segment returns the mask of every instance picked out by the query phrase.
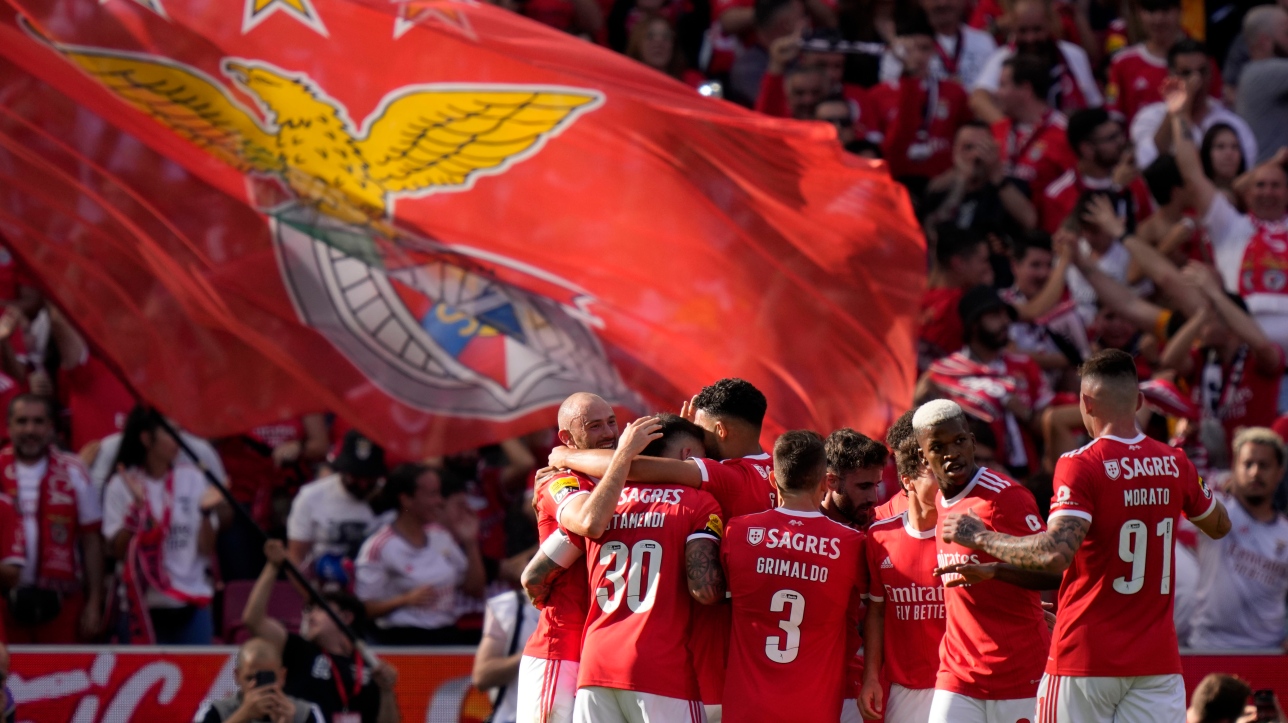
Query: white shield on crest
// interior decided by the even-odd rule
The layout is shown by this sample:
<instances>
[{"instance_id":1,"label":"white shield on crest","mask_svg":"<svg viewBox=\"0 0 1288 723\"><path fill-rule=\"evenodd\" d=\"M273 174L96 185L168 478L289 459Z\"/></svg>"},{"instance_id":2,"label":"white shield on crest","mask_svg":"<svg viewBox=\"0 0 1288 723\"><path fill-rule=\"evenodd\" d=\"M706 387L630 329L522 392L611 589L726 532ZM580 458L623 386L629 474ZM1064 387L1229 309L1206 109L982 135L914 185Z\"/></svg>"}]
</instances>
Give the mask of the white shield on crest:
<instances>
[{"instance_id":1,"label":"white shield on crest","mask_svg":"<svg viewBox=\"0 0 1288 723\"><path fill-rule=\"evenodd\" d=\"M748 543L753 546L760 545L764 538L765 529L758 527L748 528L747 539Z\"/></svg>"},{"instance_id":2,"label":"white shield on crest","mask_svg":"<svg viewBox=\"0 0 1288 723\"><path fill-rule=\"evenodd\" d=\"M1104 466L1107 476L1112 480L1117 480L1120 475L1120 469L1118 460L1104 460Z\"/></svg>"}]
</instances>

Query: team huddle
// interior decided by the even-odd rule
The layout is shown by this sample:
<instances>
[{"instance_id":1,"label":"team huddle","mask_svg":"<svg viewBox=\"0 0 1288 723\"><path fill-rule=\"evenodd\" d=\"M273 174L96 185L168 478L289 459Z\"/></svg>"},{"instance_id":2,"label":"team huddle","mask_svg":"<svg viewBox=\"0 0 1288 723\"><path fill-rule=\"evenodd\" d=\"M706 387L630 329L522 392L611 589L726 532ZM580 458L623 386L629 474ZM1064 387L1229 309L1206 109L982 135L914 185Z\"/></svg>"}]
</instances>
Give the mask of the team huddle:
<instances>
[{"instance_id":1,"label":"team huddle","mask_svg":"<svg viewBox=\"0 0 1288 723\"><path fill-rule=\"evenodd\" d=\"M759 447L766 398L747 381L726 378L701 390L679 413L643 417L618 430L612 407L592 394L574 394L559 409L560 446L551 453L551 472L540 475L533 496L542 545L523 575L523 585L542 614L520 663L517 719L523 723L698 722L769 723L883 720L893 723L1080 723L1094 721L1174 723L1185 719L1185 695L1172 612L1174 531L1181 514L1212 538L1229 532L1229 518L1181 451L1146 437L1135 425L1140 398L1134 361L1121 351L1093 355L1082 368L1080 406L1092 443L1059 459L1048 520L1042 520L1033 493L1001 472L976 465L968 420L956 403L936 399L898 418L882 444L852 430L787 432L778 437L771 456ZM877 483L892 452L902 492L875 508ZM1060 589L1053 626L1038 592Z\"/></svg>"}]
</instances>

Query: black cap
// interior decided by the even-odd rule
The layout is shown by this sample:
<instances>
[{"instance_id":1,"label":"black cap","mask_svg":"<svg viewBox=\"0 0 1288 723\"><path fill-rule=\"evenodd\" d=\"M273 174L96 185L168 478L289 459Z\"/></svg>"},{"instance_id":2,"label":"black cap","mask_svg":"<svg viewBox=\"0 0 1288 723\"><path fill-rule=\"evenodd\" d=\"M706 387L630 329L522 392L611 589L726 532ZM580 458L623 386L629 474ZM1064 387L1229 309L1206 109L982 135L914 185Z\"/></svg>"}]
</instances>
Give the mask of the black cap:
<instances>
[{"instance_id":1,"label":"black cap","mask_svg":"<svg viewBox=\"0 0 1288 723\"><path fill-rule=\"evenodd\" d=\"M362 478L374 478L383 477L387 472L384 450L356 430L351 429L344 436L340 452L336 457L332 466L336 471Z\"/></svg>"},{"instance_id":2,"label":"black cap","mask_svg":"<svg viewBox=\"0 0 1288 723\"><path fill-rule=\"evenodd\" d=\"M896 37L923 36L931 38L935 38L935 32L927 14L923 8L916 4L911 4L899 8L894 17Z\"/></svg>"},{"instance_id":3,"label":"black cap","mask_svg":"<svg viewBox=\"0 0 1288 723\"><path fill-rule=\"evenodd\" d=\"M995 289L990 286L980 285L969 290L964 293L958 304L958 312L964 327L968 329L979 317L988 312L1001 308L1005 308L1013 322L1017 317L1017 313L1014 308L1002 300Z\"/></svg>"}]
</instances>

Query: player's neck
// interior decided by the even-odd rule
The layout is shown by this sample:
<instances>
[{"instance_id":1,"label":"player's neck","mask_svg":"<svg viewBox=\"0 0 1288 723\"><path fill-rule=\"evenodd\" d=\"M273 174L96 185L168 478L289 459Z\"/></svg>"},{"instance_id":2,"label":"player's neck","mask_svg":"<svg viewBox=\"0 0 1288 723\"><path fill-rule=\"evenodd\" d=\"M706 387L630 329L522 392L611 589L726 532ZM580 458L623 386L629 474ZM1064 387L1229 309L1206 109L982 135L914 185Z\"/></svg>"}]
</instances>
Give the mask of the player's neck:
<instances>
[{"instance_id":1,"label":"player's neck","mask_svg":"<svg viewBox=\"0 0 1288 723\"><path fill-rule=\"evenodd\" d=\"M1109 437L1115 437L1121 439L1133 439L1140 434L1139 428L1134 415L1114 419L1098 420L1095 436L1096 438Z\"/></svg>"},{"instance_id":2,"label":"player's neck","mask_svg":"<svg viewBox=\"0 0 1288 723\"><path fill-rule=\"evenodd\" d=\"M934 528L937 522L937 509L934 503L933 499L928 503L920 498L916 493L908 494L908 509L907 509L909 524L918 531L924 531Z\"/></svg>"},{"instance_id":3,"label":"player's neck","mask_svg":"<svg viewBox=\"0 0 1288 723\"><path fill-rule=\"evenodd\" d=\"M759 443L758 438L739 439L732 436L722 443L722 452L725 456L725 459L734 459L763 454L763 451Z\"/></svg>"},{"instance_id":4,"label":"player's neck","mask_svg":"<svg viewBox=\"0 0 1288 723\"><path fill-rule=\"evenodd\" d=\"M784 491L780 488L778 493L780 502L779 507L783 509L799 512L819 512L821 506L815 499L813 494L809 494L793 491ZM821 510L830 517L826 509Z\"/></svg>"},{"instance_id":5,"label":"player's neck","mask_svg":"<svg viewBox=\"0 0 1288 723\"><path fill-rule=\"evenodd\" d=\"M826 517L834 521L847 526L852 526L853 522L842 513L836 506L832 504L832 497L829 495L824 497L822 503L816 508ZM786 500L784 499L784 507L786 507Z\"/></svg>"}]
</instances>

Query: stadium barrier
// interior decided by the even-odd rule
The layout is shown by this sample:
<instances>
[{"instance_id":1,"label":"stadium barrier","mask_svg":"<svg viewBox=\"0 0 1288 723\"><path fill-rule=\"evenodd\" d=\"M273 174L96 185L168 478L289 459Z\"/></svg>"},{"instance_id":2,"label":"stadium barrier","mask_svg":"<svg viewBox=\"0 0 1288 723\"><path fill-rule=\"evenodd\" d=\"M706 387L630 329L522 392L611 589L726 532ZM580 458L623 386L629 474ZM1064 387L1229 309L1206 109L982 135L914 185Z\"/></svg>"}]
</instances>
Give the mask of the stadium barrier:
<instances>
[{"instance_id":1,"label":"stadium barrier","mask_svg":"<svg viewBox=\"0 0 1288 723\"><path fill-rule=\"evenodd\" d=\"M11 673L8 684L17 701L19 723L125 723L136 720L151 723L185 723L192 719L203 700L223 698L234 689L231 647L122 647L100 646L64 647L12 646ZM471 688L469 676L473 658L473 648L378 649L377 653L399 670L398 696L404 723L479 723L491 712L487 697ZM1240 674L1258 688L1275 688L1281 700L1288 701L1288 655L1268 652L1264 654L1189 654L1184 657L1187 690L1192 690L1205 674L1216 671Z\"/></svg>"}]
</instances>

